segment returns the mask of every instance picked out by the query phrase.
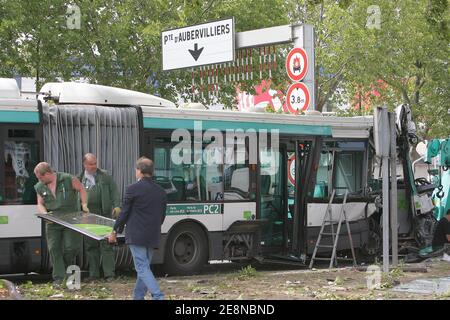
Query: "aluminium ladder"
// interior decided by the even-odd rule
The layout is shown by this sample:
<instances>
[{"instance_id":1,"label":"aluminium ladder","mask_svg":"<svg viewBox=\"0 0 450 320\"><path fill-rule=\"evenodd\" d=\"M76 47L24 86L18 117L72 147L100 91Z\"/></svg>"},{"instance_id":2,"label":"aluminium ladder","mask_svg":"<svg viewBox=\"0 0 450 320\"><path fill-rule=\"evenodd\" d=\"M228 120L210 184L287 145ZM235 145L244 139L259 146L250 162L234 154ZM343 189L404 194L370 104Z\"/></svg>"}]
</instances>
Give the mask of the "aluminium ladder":
<instances>
[{"instance_id":1,"label":"aluminium ladder","mask_svg":"<svg viewBox=\"0 0 450 320\"><path fill-rule=\"evenodd\" d=\"M322 224L309 266L310 270L312 268L315 261L318 260L323 260L330 261L329 269L333 267L333 263L337 267L337 249L342 222L345 221L351 249L354 267L357 264L355 254L351 233L350 226L346 214L346 210L345 208L348 194L348 190L345 191L344 198L341 208L336 233L335 233L333 224L337 222L332 219L332 205L334 198L336 190L334 188L328 204L326 210L326 212L323 219ZM319 248L325 248L332 249L332 253L331 258L320 258L316 257ZM333 245L329 244L322 244L322 240L323 236L327 236L331 238ZM325 232L325 227L330 227L329 231Z\"/></svg>"}]
</instances>

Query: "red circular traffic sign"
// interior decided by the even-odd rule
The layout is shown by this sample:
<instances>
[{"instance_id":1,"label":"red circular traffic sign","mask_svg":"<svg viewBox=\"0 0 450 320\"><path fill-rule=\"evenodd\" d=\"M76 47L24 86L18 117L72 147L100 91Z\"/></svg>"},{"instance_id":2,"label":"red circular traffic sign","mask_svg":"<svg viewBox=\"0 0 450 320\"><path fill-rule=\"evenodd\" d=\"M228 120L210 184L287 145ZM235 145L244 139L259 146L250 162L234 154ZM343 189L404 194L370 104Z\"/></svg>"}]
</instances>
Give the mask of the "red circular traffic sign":
<instances>
[{"instance_id":1,"label":"red circular traffic sign","mask_svg":"<svg viewBox=\"0 0 450 320\"><path fill-rule=\"evenodd\" d=\"M290 79L294 81L298 81L302 80L305 76L307 72L308 66L308 60L306 52L303 48L293 48L289 53L286 59L286 70L288 75Z\"/></svg>"},{"instance_id":2,"label":"red circular traffic sign","mask_svg":"<svg viewBox=\"0 0 450 320\"><path fill-rule=\"evenodd\" d=\"M295 153L288 158L288 179L290 183L294 186L295 186L295 162L296 160Z\"/></svg>"},{"instance_id":3,"label":"red circular traffic sign","mask_svg":"<svg viewBox=\"0 0 450 320\"><path fill-rule=\"evenodd\" d=\"M310 95L309 91L307 87L304 83L298 82L291 85L288 90L286 96L287 101L287 106L290 113L298 114L300 110L301 111L307 110L309 106L310 99Z\"/></svg>"}]
</instances>

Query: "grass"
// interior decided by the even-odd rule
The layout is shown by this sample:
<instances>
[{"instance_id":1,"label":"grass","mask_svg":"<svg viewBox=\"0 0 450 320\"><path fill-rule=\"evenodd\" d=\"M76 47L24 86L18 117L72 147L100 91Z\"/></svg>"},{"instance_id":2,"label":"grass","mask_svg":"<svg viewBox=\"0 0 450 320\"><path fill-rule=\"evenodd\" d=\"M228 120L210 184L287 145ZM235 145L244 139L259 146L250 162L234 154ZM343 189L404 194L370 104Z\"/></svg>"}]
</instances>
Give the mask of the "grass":
<instances>
[{"instance_id":1,"label":"grass","mask_svg":"<svg viewBox=\"0 0 450 320\"><path fill-rule=\"evenodd\" d=\"M244 267L239 271L238 272L237 278L240 280L245 280L251 278L253 278L259 276L259 274L257 270L253 267L250 265L245 267Z\"/></svg>"},{"instance_id":2,"label":"grass","mask_svg":"<svg viewBox=\"0 0 450 320\"><path fill-rule=\"evenodd\" d=\"M22 291L25 297L29 299L34 299L38 300L45 299L62 299L66 300L89 299L110 299L115 297L111 289L106 286L89 284L81 287L81 290L70 290L66 288L60 288L54 287L52 283L33 284L30 280L20 286L20 291Z\"/></svg>"},{"instance_id":3,"label":"grass","mask_svg":"<svg viewBox=\"0 0 450 320\"><path fill-rule=\"evenodd\" d=\"M342 286L344 283L344 279L339 276L337 276L334 281L334 285L338 286Z\"/></svg>"}]
</instances>

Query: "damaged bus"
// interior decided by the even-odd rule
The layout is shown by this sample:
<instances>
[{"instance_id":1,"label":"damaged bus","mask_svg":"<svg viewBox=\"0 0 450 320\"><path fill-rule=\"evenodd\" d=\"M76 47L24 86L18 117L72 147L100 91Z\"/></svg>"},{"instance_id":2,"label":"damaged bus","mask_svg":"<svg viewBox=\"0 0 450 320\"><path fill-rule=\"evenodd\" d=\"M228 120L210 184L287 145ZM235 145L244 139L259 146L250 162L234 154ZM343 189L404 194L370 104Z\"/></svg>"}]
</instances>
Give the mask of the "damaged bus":
<instances>
[{"instance_id":1,"label":"damaged bus","mask_svg":"<svg viewBox=\"0 0 450 320\"><path fill-rule=\"evenodd\" d=\"M42 220L36 217L36 196L33 186L36 182L33 172L34 166L41 161L49 162L56 170L77 174L82 170L82 155L88 152L96 153L100 167L107 170L114 178L122 193L127 185L134 182L134 163L139 156L147 156L155 161L154 180L166 190L169 202L162 230L161 247L154 253L153 264L162 264L167 274L190 274L198 271L210 260L242 261L256 258L260 261L284 261L303 265L312 254L331 194L335 194L331 207L334 219L338 214L347 193L346 209L354 246L362 257L378 256L381 244L380 227L380 179L377 175L377 162L373 145L373 117L345 117L325 116L319 113L298 116L267 113L207 110L204 106L196 104L178 108L170 101L150 95L123 89L80 83L45 83L37 100L23 100L14 79L0 79L0 154L4 157L0 163L0 273L48 272L50 268ZM414 239L416 212L408 200L404 222L405 238ZM117 268L132 266L132 259L124 245L116 247ZM408 198L416 191L414 179L406 175L408 179L399 179ZM344 227L337 250L344 251L351 248ZM81 253L79 263L84 266L85 260ZM409 151L407 138L402 146ZM405 158L404 165L410 165L409 159Z\"/></svg>"}]
</instances>

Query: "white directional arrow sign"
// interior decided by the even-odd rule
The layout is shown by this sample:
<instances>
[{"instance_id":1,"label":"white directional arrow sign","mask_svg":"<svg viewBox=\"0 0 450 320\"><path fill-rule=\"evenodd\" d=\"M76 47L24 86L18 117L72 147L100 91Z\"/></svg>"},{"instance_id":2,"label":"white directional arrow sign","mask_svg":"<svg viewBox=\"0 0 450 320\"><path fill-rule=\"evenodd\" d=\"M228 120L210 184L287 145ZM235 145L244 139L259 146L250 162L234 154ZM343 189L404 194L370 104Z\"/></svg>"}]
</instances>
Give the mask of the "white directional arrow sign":
<instances>
[{"instance_id":1,"label":"white directional arrow sign","mask_svg":"<svg viewBox=\"0 0 450 320\"><path fill-rule=\"evenodd\" d=\"M234 18L211 22L198 25L164 31L161 33L163 70L168 70L198 66L203 65L220 63L234 60Z\"/></svg>"}]
</instances>

